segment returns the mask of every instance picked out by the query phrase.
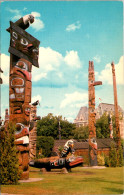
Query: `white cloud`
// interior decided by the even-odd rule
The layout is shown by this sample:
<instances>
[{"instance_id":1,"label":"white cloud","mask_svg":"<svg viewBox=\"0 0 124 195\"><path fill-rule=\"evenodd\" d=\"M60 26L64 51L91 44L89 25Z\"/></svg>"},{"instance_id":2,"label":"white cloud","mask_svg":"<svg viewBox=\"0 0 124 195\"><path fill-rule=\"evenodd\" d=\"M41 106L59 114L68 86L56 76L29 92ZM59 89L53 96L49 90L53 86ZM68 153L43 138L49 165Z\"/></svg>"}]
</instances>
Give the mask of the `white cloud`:
<instances>
[{"instance_id":1,"label":"white cloud","mask_svg":"<svg viewBox=\"0 0 124 195\"><path fill-rule=\"evenodd\" d=\"M33 81L37 81L43 78L46 78L47 74L48 73L41 73L33 76ZM38 70L38 72L39 72L39 71Z\"/></svg>"},{"instance_id":2,"label":"white cloud","mask_svg":"<svg viewBox=\"0 0 124 195\"><path fill-rule=\"evenodd\" d=\"M45 26L43 22L40 18L41 17L40 13L36 12L32 12L31 14L35 17L35 20L33 24L31 24L31 26L34 30L35 28L35 31L38 31L44 28L44 26Z\"/></svg>"},{"instance_id":3,"label":"white cloud","mask_svg":"<svg viewBox=\"0 0 124 195\"><path fill-rule=\"evenodd\" d=\"M115 69L116 73L115 71L116 77L117 84L124 84L124 57L123 55L120 59L118 64L116 64Z\"/></svg>"},{"instance_id":4,"label":"white cloud","mask_svg":"<svg viewBox=\"0 0 124 195\"><path fill-rule=\"evenodd\" d=\"M32 69L32 81L34 81L36 82L42 79L43 78L47 78L47 76L50 71L54 71L56 72L56 76L60 78L61 80L64 76L64 73L62 67L62 65L65 69L67 65L70 68L74 68L72 67L78 68L82 65L81 64L77 51L74 51L66 52L66 56L64 57L63 58L62 54L56 51L51 49L50 47L44 48L45 47L40 47L39 50L39 68L37 68L33 66ZM4 54L1 54L1 68L2 68L4 72L2 75L3 83L5 84L9 84L9 71L10 61L10 57Z\"/></svg>"},{"instance_id":5,"label":"white cloud","mask_svg":"<svg viewBox=\"0 0 124 195\"><path fill-rule=\"evenodd\" d=\"M115 64L115 71L116 79L116 83L121 85L124 84L124 57L123 55L120 59L118 64ZM98 79L102 81L104 83L102 84L107 83L111 85L113 84L112 75L112 68L110 63L106 65L104 70L101 71L98 77Z\"/></svg>"},{"instance_id":6,"label":"white cloud","mask_svg":"<svg viewBox=\"0 0 124 195\"><path fill-rule=\"evenodd\" d=\"M37 81L43 78L46 78L47 77L47 73L53 70L54 70L58 71L57 70L63 60L63 59L62 55L58 52L54 50L53 51L50 47L44 48L45 47L40 47L39 50L39 69L38 69L34 67L33 68L33 81Z\"/></svg>"},{"instance_id":7,"label":"white cloud","mask_svg":"<svg viewBox=\"0 0 124 195\"><path fill-rule=\"evenodd\" d=\"M83 106L86 106L88 102L88 99L85 99L83 102L79 103L72 104L70 107L75 108L79 108ZM87 96L87 98L88 98L88 97Z\"/></svg>"},{"instance_id":8,"label":"white cloud","mask_svg":"<svg viewBox=\"0 0 124 195\"><path fill-rule=\"evenodd\" d=\"M10 60L10 56L7 55L2 53L1 55L0 53L1 63L1 67L4 72L8 71L9 69Z\"/></svg>"},{"instance_id":9,"label":"white cloud","mask_svg":"<svg viewBox=\"0 0 124 195\"><path fill-rule=\"evenodd\" d=\"M102 62L101 61L101 57L97 55L92 58L98 63Z\"/></svg>"},{"instance_id":10,"label":"white cloud","mask_svg":"<svg viewBox=\"0 0 124 195\"><path fill-rule=\"evenodd\" d=\"M5 116L5 112L4 110L1 114L2 121L2 125L4 125Z\"/></svg>"},{"instance_id":11,"label":"white cloud","mask_svg":"<svg viewBox=\"0 0 124 195\"><path fill-rule=\"evenodd\" d=\"M21 11L19 9L15 9L7 8L7 12L8 11L13 14L14 14L14 16L10 18L14 21L15 21L22 17Z\"/></svg>"},{"instance_id":12,"label":"white cloud","mask_svg":"<svg viewBox=\"0 0 124 195\"><path fill-rule=\"evenodd\" d=\"M78 21L74 23L69 25L66 27L66 31L70 32L71 31L75 31L76 29L80 29L81 27L81 25L79 21Z\"/></svg>"},{"instance_id":13,"label":"white cloud","mask_svg":"<svg viewBox=\"0 0 124 195\"><path fill-rule=\"evenodd\" d=\"M105 67L105 69L101 71L99 75L98 76L98 80L100 80L104 83L103 84L105 83L112 84L112 71L111 64L107 64Z\"/></svg>"},{"instance_id":14,"label":"white cloud","mask_svg":"<svg viewBox=\"0 0 124 195\"><path fill-rule=\"evenodd\" d=\"M17 15L11 18L13 19L11 20L15 21L21 18L23 16L21 15Z\"/></svg>"},{"instance_id":15,"label":"white cloud","mask_svg":"<svg viewBox=\"0 0 124 195\"><path fill-rule=\"evenodd\" d=\"M44 24L42 20L40 19L41 15L39 12L31 12L31 13L35 18L35 20L33 24L31 24L31 26L36 32L44 28L45 25ZM22 10L7 8L7 10L11 13L15 15L12 17L12 20L16 21L17 20L22 17L23 17ZM27 10L26 6L23 10L23 11Z\"/></svg>"},{"instance_id":16,"label":"white cloud","mask_svg":"<svg viewBox=\"0 0 124 195\"><path fill-rule=\"evenodd\" d=\"M61 72L57 72L57 74L59 78L63 78L63 74Z\"/></svg>"},{"instance_id":17,"label":"white cloud","mask_svg":"<svg viewBox=\"0 0 124 195\"><path fill-rule=\"evenodd\" d=\"M73 93L69 94L65 94L65 99L63 100L62 101L60 105L60 108L63 108L67 106L72 106L70 105L75 104L82 103L79 105L82 105L88 101L88 93L87 92L83 93L81 93L76 91Z\"/></svg>"},{"instance_id":18,"label":"white cloud","mask_svg":"<svg viewBox=\"0 0 124 195\"><path fill-rule=\"evenodd\" d=\"M65 118L68 120L66 121L73 122L74 120L74 118L69 116Z\"/></svg>"},{"instance_id":19,"label":"white cloud","mask_svg":"<svg viewBox=\"0 0 124 195\"><path fill-rule=\"evenodd\" d=\"M40 17L42 15L40 13L36 12L31 12L31 14L35 17Z\"/></svg>"},{"instance_id":20,"label":"white cloud","mask_svg":"<svg viewBox=\"0 0 124 195\"><path fill-rule=\"evenodd\" d=\"M39 50L39 69L33 67L33 74L32 72L33 77L33 81L37 81L43 78L45 78L47 77L47 73L51 71L56 71L56 75L60 78L63 78L63 70L59 67L62 66L63 66L63 68L67 66L70 68L80 68L81 66L81 62L77 51L73 51L66 52L65 58L61 53L60 53L54 50L49 47L40 47Z\"/></svg>"},{"instance_id":21,"label":"white cloud","mask_svg":"<svg viewBox=\"0 0 124 195\"><path fill-rule=\"evenodd\" d=\"M39 63L43 70L50 71L55 69L55 68L60 66L61 62L63 59L62 55L58 52L54 50L53 51L50 47L44 48L45 47L40 47L39 52Z\"/></svg>"},{"instance_id":22,"label":"white cloud","mask_svg":"<svg viewBox=\"0 0 124 195\"><path fill-rule=\"evenodd\" d=\"M7 10L11 13L17 14L17 16L20 12L20 10L16 9L7 8Z\"/></svg>"},{"instance_id":23,"label":"white cloud","mask_svg":"<svg viewBox=\"0 0 124 195\"><path fill-rule=\"evenodd\" d=\"M38 100L39 100L40 103L42 100L42 96L40 95L35 95L37 96L33 96L31 101L32 103Z\"/></svg>"},{"instance_id":24,"label":"white cloud","mask_svg":"<svg viewBox=\"0 0 124 195\"><path fill-rule=\"evenodd\" d=\"M35 31L38 31L44 28L44 24L43 21L38 18L35 18L35 20L33 24L31 24L31 26L34 30L35 28Z\"/></svg>"},{"instance_id":25,"label":"white cloud","mask_svg":"<svg viewBox=\"0 0 124 195\"><path fill-rule=\"evenodd\" d=\"M3 73L1 75L3 82L3 84L9 84L9 73L10 61L10 57L4 54L1 54L0 57L1 68L3 71Z\"/></svg>"},{"instance_id":26,"label":"white cloud","mask_svg":"<svg viewBox=\"0 0 124 195\"><path fill-rule=\"evenodd\" d=\"M95 70L95 76L99 75L98 74L97 70L96 72Z\"/></svg>"},{"instance_id":27,"label":"white cloud","mask_svg":"<svg viewBox=\"0 0 124 195\"><path fill-rule=\"evenodd\" d=\"M71 50L73 51L68 51L70 52L66 51L66 55L64 59L65 63L69 66L71 67L80 68L81 67L81 63L79 58L78 53L79 52L75 51Z\"/></svg>"}]
</instances>

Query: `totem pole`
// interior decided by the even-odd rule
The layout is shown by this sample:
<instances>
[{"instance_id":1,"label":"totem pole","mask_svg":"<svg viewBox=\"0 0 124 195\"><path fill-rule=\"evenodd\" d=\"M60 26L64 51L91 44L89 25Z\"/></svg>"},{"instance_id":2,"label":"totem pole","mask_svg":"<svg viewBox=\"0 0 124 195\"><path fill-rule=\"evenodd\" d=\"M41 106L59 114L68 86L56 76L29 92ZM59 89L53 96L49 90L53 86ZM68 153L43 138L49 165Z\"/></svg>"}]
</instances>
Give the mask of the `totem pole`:
<instances>
[{"instance_id":1,"label":"totem pole","mask_svg":"<svg viewBox=\"0 0 124 195\"><path fill-rule=\"evenodd\" d=\"M36 148L37 132L37 120L40 120L40 117L37 116L37 106L39 103L38 99L36 102L32 103L31 107L30 118L30 126L29 131L30 129L29 136L29 161L34 160L36 157Z\"/></svg>"},{"instance_id":2,"label":"totem pole","mask_svg":"<svg viewBox=\"0 0 124 195\"><path fill-rule=\"evenodd\" d=\"M29 27L30 23L34 23L34 18L31 14L25 16L14 23L10 21L10 27L6 30L11 33L10 34L11 38L10 39L10 45L9 49L10 55L10 59L9 92L9 120L13 122L16 126L15 138L16 138L15 142L17 149L17 153L19 161L19 167L22 171L21 179L28 179L29 177L29 131L30 113L31 91L32 87L31 76L32 65L39 67L38 62L39 46L40 42L35 38L25 31L25 29Z\"/></svg>"},{"instance_id":3,"label":"totem pole","mask_svg":"<svg viewBox=\"0 0 124 195\"><path fill-rule=\"evenodd\" d=\"M58 128L59 136L59 140L61 140L61 128L60 123L60 119L58 117L58 124L59 122Z\"/></svg>"},{"instance_id":4,"label":"totem pole","mask_svg":"<svg viewBox=\"0 0 124 195\"><path fill-rule=\"evenodd\" d=\"M95 109L95 86L98 85L102 85L102 82L100 81L95 81L94 68L94 66L93 61L89 61L89 69L88 84L89 100L88 118L89 126L89 149L90 165L93 166L97 166L97 148L96 135L95 118L96 114Z\"/></svg>"},{"instance_id":5,"label":"totem pole","mask_svg":"<svg viewBox=\"0 0 124 195\"><path fill-rule=\"evenodd\" d=\"M1 86L3 83L3 81L1 77L1 73L3 73L2 69L1 68L0 66L0 128L2 124L1 111Z\"/></svg>"},{"instance_id":6,"label":"totem pole","mask_svg":"<svg viewBox=\"0 0 124 195\"><path fill-rule=\"evenodd\" d=\"M110 134L110 138L114 139L113 138L113 131L112 118L111 114L108 115L109 126Z\"/></svg>"},{"instance_id":7,"label":"totem pole","mask_svg":"<svg viewBox=\"0 0 124 195\"><path fill-rule=\"evenodd\" d=\"M116 136L117 150L118 150L121 143L120 142L120 133L119 118L118 108L117 93L116 80L115 69L114 62L111 63L112 68L113 82L113 86L114 96L114 100L115 114L115 118L116 132Z\"/></svg>"}]
</instances>

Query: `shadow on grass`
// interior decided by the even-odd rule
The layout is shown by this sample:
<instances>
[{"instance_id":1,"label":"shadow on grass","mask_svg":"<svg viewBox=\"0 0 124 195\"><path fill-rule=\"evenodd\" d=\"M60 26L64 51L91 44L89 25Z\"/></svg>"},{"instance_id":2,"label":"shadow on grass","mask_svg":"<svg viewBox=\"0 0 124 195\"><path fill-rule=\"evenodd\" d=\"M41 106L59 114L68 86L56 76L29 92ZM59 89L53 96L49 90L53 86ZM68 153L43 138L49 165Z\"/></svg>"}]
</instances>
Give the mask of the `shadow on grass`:
<instances>
[{"instance_id":1,"label":"shadow on grass","mask_svg":"<svg viewBox=\"0 0 124 195\"><path fill-rule=\"evenodd\" d=\"M120 194L120 195L123 194L123 190L115 188L103 188L105 189L111 191L109 192Z\"/></svg>"},{"instance_id":2,"label":"shadow on grass","mask_svg":"<svg viewBox=\"0 0 124 195\"><path fill-rule=\"evenodd\" d=\"M100 182L114 184L118 184L123 185L123 180L122 182L118 182L109 180L102 179L95 177L97 178L88 178L85 180L84 178L83 182ZM82 181L81 180L81 182L82 182Z\"/></svg>"}]
</instances>

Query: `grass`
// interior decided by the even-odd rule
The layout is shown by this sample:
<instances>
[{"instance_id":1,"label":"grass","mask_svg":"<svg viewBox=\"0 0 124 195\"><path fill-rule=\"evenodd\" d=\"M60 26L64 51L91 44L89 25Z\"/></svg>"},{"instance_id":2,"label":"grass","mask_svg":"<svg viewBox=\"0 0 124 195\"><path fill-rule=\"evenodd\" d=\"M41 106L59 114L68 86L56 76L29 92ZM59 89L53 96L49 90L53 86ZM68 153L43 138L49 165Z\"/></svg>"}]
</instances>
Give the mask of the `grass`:
<instances>
[{"instance_id":1,"label":"grass","mask_svg":"<svg viewBox=\"0 0 124 195\"><path fill-rule=\"evenodd\" d=\"M98 194L106 194L104 195L113 194L123 194L123 168L121 167L116 168L94 169L90 168L86 169L82 167L78 167L71 170L73 171L67 174L63 174L58 172L52 172L45 174L43 174L39 171L34 171L39 169L31 168L30 177L31 178L43 178L43 180L35 182L27 183L21 183L17 185L2 185L1 188L1 192L4 193L12 194L41 195L67 195Z\"/></svg>"}]
</instances>

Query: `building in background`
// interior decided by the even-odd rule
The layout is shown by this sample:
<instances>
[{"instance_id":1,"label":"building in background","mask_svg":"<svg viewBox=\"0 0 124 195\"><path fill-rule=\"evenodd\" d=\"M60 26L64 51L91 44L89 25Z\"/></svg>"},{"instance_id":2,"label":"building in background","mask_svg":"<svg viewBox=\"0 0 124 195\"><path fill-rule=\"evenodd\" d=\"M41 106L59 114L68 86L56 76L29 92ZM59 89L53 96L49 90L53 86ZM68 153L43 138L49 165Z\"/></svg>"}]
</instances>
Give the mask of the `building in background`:
<instances>
[{"instance_id":1,"label":"building in background","mask_svg":"<svg viewBox=\"0 0 124 195\"><path fill-rule=\"evenodd\" d=\"M85 107L81 107L77 116L75 120L74 121L74 125L75 123L77 127L84 126L88 125L88 110L87 106L83 106Z\"/></svg>"},{"instance_id":2,"label":"building in background","mask_svg":"<svg viewBox=\"0 0 124 195\"><path fill-rule=\"evenodd\" d=\"M108 114L112 114L113 115L115 111L114 110L114 104L102 103L100 103L97 108L96 111L96 119L99 119L104 113ZM118 106L119 115L122 119L124 115L124 112L120 106Z\"/></svg>"},{"instance_id":3,"label":"building in background","mask_svg":"<svg viewBox=\"0 0 124 195\"><path fill-rule=\"evenodd\" d=\"M81 107L78 114L77 115L76 119L74 121L74 125L75 123L77 127L84 126L88 125L88 109L85 105L84 107ZM104 113L114 115L114 104L102 103L100 103L96 109L96 119L99 119ZM119 115L120 121L119 119L120 129L120 134L121 138L123 138L124 140L124 111L119 105L118 107Z\"/></svg>"}]
</instances>

